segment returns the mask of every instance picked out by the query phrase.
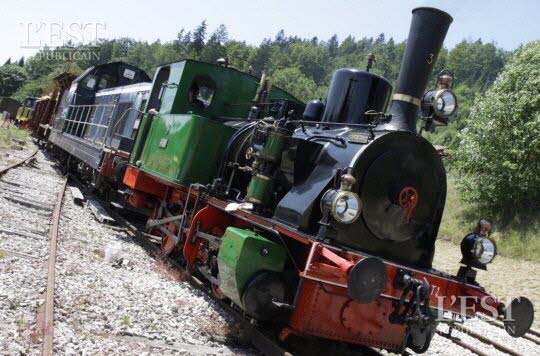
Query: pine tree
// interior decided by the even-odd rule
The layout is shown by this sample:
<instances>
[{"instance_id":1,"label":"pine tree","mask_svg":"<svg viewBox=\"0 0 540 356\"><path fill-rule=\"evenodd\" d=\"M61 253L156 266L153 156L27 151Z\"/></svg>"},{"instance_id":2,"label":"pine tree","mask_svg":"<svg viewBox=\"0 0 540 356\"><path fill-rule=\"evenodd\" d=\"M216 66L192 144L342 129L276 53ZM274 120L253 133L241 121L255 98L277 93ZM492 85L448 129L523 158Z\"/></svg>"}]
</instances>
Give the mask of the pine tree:
<instances>
[{"instance_id":1,"label":"pine tree","mask_svg":"<svg viewBox=\"0 0 540 356\"><path fill-rule=\"evenodd\" d=\"M338 51L339 43L338 39L337 34L334 34L329 40L327 45L329 54L331 57L335 57L337 55Z\"/></svg>"},{"instance_id":2,"label":"pine tree","mask_svg":"<svg viewBox=\"0 0 540 356\"><path fill-rule=\"evenodd\" d=\"M287 39L285 35L285 33L283 29L281 29L276 35L274 43L278 45L279 47L283 49L287 44Z\"/></svg>"},{"instance_id":3,"label":"pine tree","mask_svg":"<svg viewBox=\"0 0 540 356\"><path fill-rule=\"evenodd\" d=\"M4 65L11 65L11 58L8 58L6 62L5 61Z\"/></svg>"},{"instance_id":4,"label":"pine tree","mask_svg":"<svg viewBox=\"0 0 540 356\"><path fill-rule=\"evenodd\" d=\"M191 48L195 53L198 57L199 56L204 48L206 35L207 25L206 20L204 20L195 30L193 34L193 40L191 43Z\"/></svg>"}]
</instances>

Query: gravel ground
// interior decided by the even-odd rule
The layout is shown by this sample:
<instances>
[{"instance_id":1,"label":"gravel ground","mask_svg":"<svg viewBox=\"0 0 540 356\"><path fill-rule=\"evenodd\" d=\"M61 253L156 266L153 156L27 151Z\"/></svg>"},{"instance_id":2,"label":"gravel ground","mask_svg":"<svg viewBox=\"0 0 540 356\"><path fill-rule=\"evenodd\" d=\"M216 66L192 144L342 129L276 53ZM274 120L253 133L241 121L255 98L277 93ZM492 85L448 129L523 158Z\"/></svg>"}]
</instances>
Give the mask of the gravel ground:
<instances>
[{"instance_id":1,"label":"gravel ground","mask_svg":"<svg viewBox=\"0 0 540 356\"><path fill-rule=\"evenodd\" d=\"M246 351L230 349L231 342L238 338L239 328L212 299L182 280L180 275L170 271L151 257L126 234L97 223L87 208L75 205L68 191L64 204L60 228L59 258L57 262L57 294L55 314L56 350L68 354L148 354L153 352L161 354L176 354L183 348L187 354L219 354L246 353ZM105 261L105 249L112 246L121 248L121 255L115 264Z\"/></svg>"},{"instance_id":2,"label":"gravel ground","mask_svg":"<svg viewBox=\"0 0 540 356\"><path fill-rule=\"evenodd\" d=\"M0 229L14 229L31 233L31 238L0 232L0 355L38 354L42 336L36 325L36 318L38 311L44 303L43 294L46 288L47 271L44 267L47 260L49 247L47 236L52 210L39 210L20 205L6 199L6 197L19 197L23 195L26 200L31 200L45 205L54 202L62 180L57 175L49 164L44 163L47 159L38 151L37 160L34 164L38 169L25 166L9 171L0 181ZM15 157L26 157L35 146L28 142L27 152L9 150L2 153L2 157L10 156L13 162L6 163L2 158L0 165L8 165L16 161ZM5 183L10 182L22 185L21 186Z\"/></svg>"}]
</instances>

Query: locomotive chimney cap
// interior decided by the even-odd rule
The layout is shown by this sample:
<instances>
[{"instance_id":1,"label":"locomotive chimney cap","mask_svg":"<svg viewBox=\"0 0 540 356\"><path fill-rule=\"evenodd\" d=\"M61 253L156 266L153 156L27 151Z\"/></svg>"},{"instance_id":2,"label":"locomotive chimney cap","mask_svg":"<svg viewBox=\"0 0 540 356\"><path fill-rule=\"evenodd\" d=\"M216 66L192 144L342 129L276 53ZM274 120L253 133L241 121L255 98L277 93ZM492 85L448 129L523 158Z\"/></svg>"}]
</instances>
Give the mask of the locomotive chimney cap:
<instances>
[{"instance_id":1,"label":"locomotive chimney cap","mask_svg":"<svg viewBox=\"0 0 540 356\"><path fill-rule=\"evenodd\" d=\"M420 10L424 10L433 12L446 17L449 19L450 23L453 22L453 17L445 11L442 10L437 8L431 7L416 7L418 8L414 8L411 12L413 13Z\"/></svg>"}]
</instances>

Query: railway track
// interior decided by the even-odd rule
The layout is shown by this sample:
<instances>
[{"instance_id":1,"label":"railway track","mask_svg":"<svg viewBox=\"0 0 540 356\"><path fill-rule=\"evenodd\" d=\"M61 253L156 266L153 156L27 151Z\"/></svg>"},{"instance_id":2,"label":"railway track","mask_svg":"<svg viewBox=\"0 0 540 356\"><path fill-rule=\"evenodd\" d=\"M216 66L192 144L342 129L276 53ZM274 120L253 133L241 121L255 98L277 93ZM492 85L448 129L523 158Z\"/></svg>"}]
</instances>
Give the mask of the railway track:
<instances>
[{"instance_id":1,"label":"railway track","mask_svg":"<svg viewBox=\"0 0 540 356\"><path fill-rule=\"evenodd\" d=\"M42 305L36 305L38 313L34 320L16 319L20 327L28 330L26 337L36 341L43 337L41 349L43 355L52 355L54 287L54 272L55 250L53 245L56 241L62 201L67 180L60 181L60 176L46 163L37 161L38 147L27 156L0 170L0 210L3 218L0 222L0 252L9 259L6 262L7 269L18 277L1 281L6 284L5 293L11 309L19 310L18 306L32 306L31 295L23 288L29 285L35 287L33 300L41 300L40 293L47 282L49 286L45 297L45 313ZM48 260L48 281L44 280L42 265ZM36 315L25 309L24 313L30 315ZM9 282L16 283L12 287ZM29 274L27 269L33 269ZM38 351L32 349L32 354ZM6 273L7 279L10 273Z\"/></svg>"},{"instance_id":2,"label":"railway track","mask_svg":"<svg viewBox=\"0 0 540 356\"><path fill-rule=\"evenodd\" d=\"M293 353L285 349L270 336L265 334L256 327L248 322L238 311L222 301L217 302L230 313L250 331L251 341L256 348L263 353L269 355L292 355ZM157 258L164 258L160 250L155 241L151 240L134 225L113 210L108 208L111 215L123 226L128 230L129 234L133 236L147 251ZM468 335L487 345L491 345L497 350L509 355L516 356L525 356L525 354L517 352L497 341L489 338L473 330L459 324L454 324L451 329ZM437 330L437 334L451 341L451 342L480 356L491 356L491 354L483 351L477 347L469 344L457 336ZM213 292L197 278L190 276L192 284L206 293L210 294ZM534 338L530 335L535 335L539 331L532 330L524 338L539 345L540 340ZM183 270L183 267L170 258L165 258L172 268ZM370 355L381 355L377 350L370 349L365 351L361 354ZM504 324L492 322L492 324L504 329Z\"/></svg>"},{"instance_id":3,"label":"railway track","mask_svg":"<svg viewBox=\"0 0 540 356\"><path fill-rule=\"evenodd\" d=\"M360 347L360 346L353 350L344 350L345 345L340 343L332 344L332 346L339 349L339 351L333 352L329 352L318 343L314 345L310 345L308 340L303 341L301 345L295 347L307 349L302 352L290 350L282 345L273 334L266 331L260 328L254 323L248 319L239 311L223 301L214 299L230 315L247 331L251 344L259 351L265 355L272 356L311 355L315 356L319 355L338 354L354 356L376 356L382 354L375 349ZM185 272L184 268L174 260L168 257L164 257L159 246L148 237L148 235L140 231L139 228L113 210L109 208L107 210L120 226L123 226L132 237L153 257L162 260L168 264L170 268ZM213 290L193 275L188 275L188 280L193 286L211 296Z\"/></svg>"},{"instance_id":4,"label":"railway track","mask_svg":"<svg viewBox=\"0 0 540 356\"><path fill-rule=\"evenodd\" d=\"M463 340L463 336L466 335L473 339L477 340L483 344L491 346L498 351L504 354L515 356L526 356L527 354L517 351L492 338L490 338L470 328L458 323L453 323L449 325L448 332L437 330L437 334L444 338L461 347L468 350L473 353L480 356L491 356L491 354L470 343ZM540 346L540 340L534 336L538 335L538 331L531 329L531 331L522 337ZM496 321L490 321L488 323L501 329L505 328L502 322ZM459 334L457 335L453 334L455 330Z\"/></svg>"},{"instance_id":5,"label":"railway track","mask_svg":"<svg viewBox=\"0 0 540 356\"><path fill-rule=\"evenodd\" d=\"M4 168L0 169L0 177L2 176L12 169L16 168L28 162L33 159L39 150L39 148L36 148L29 156L8 166Z\"/></svg>"},{"instance_id":6,"label":"railway track","mask_svg":"<svg viewBox=\"0 0 540 356\"><path fill-rule=\"evenodd\" d=\"M45 307L45 312L43 324L43 336L42 355L47 356L53 354L54 319L54 301L55 279L55 270L57 250L58 236L59 227L62 205L68 180L66 177L60 191L58 194L52 217L52 222L49 234L50 246L49 252L47 285Z\"/></svg>"}]
</instances>

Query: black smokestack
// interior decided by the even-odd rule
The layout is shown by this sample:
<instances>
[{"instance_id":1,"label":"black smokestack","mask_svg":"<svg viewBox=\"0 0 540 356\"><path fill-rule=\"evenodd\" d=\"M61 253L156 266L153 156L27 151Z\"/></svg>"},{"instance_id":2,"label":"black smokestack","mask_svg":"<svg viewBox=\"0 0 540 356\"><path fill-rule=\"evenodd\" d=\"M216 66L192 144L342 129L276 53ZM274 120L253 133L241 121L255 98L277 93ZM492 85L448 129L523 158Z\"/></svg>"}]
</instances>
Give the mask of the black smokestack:
<instances>
[{"instance_id":1,"label":"black smokestack","mask_svg":"<svg viewBox=\"0 0 540 356\"><path fill-rule=\"evenodd\" d=\"M453 20L451 16L445 12L434 8L420 7L412 11L413 16L406 46L400 69L395 92L390 110L393 118L386 128L391 129L409 130L416 133L416 116L420 105L420 101L426 89L429 77L443 43L450 24Z\"/></svg>"}]
</instances>

